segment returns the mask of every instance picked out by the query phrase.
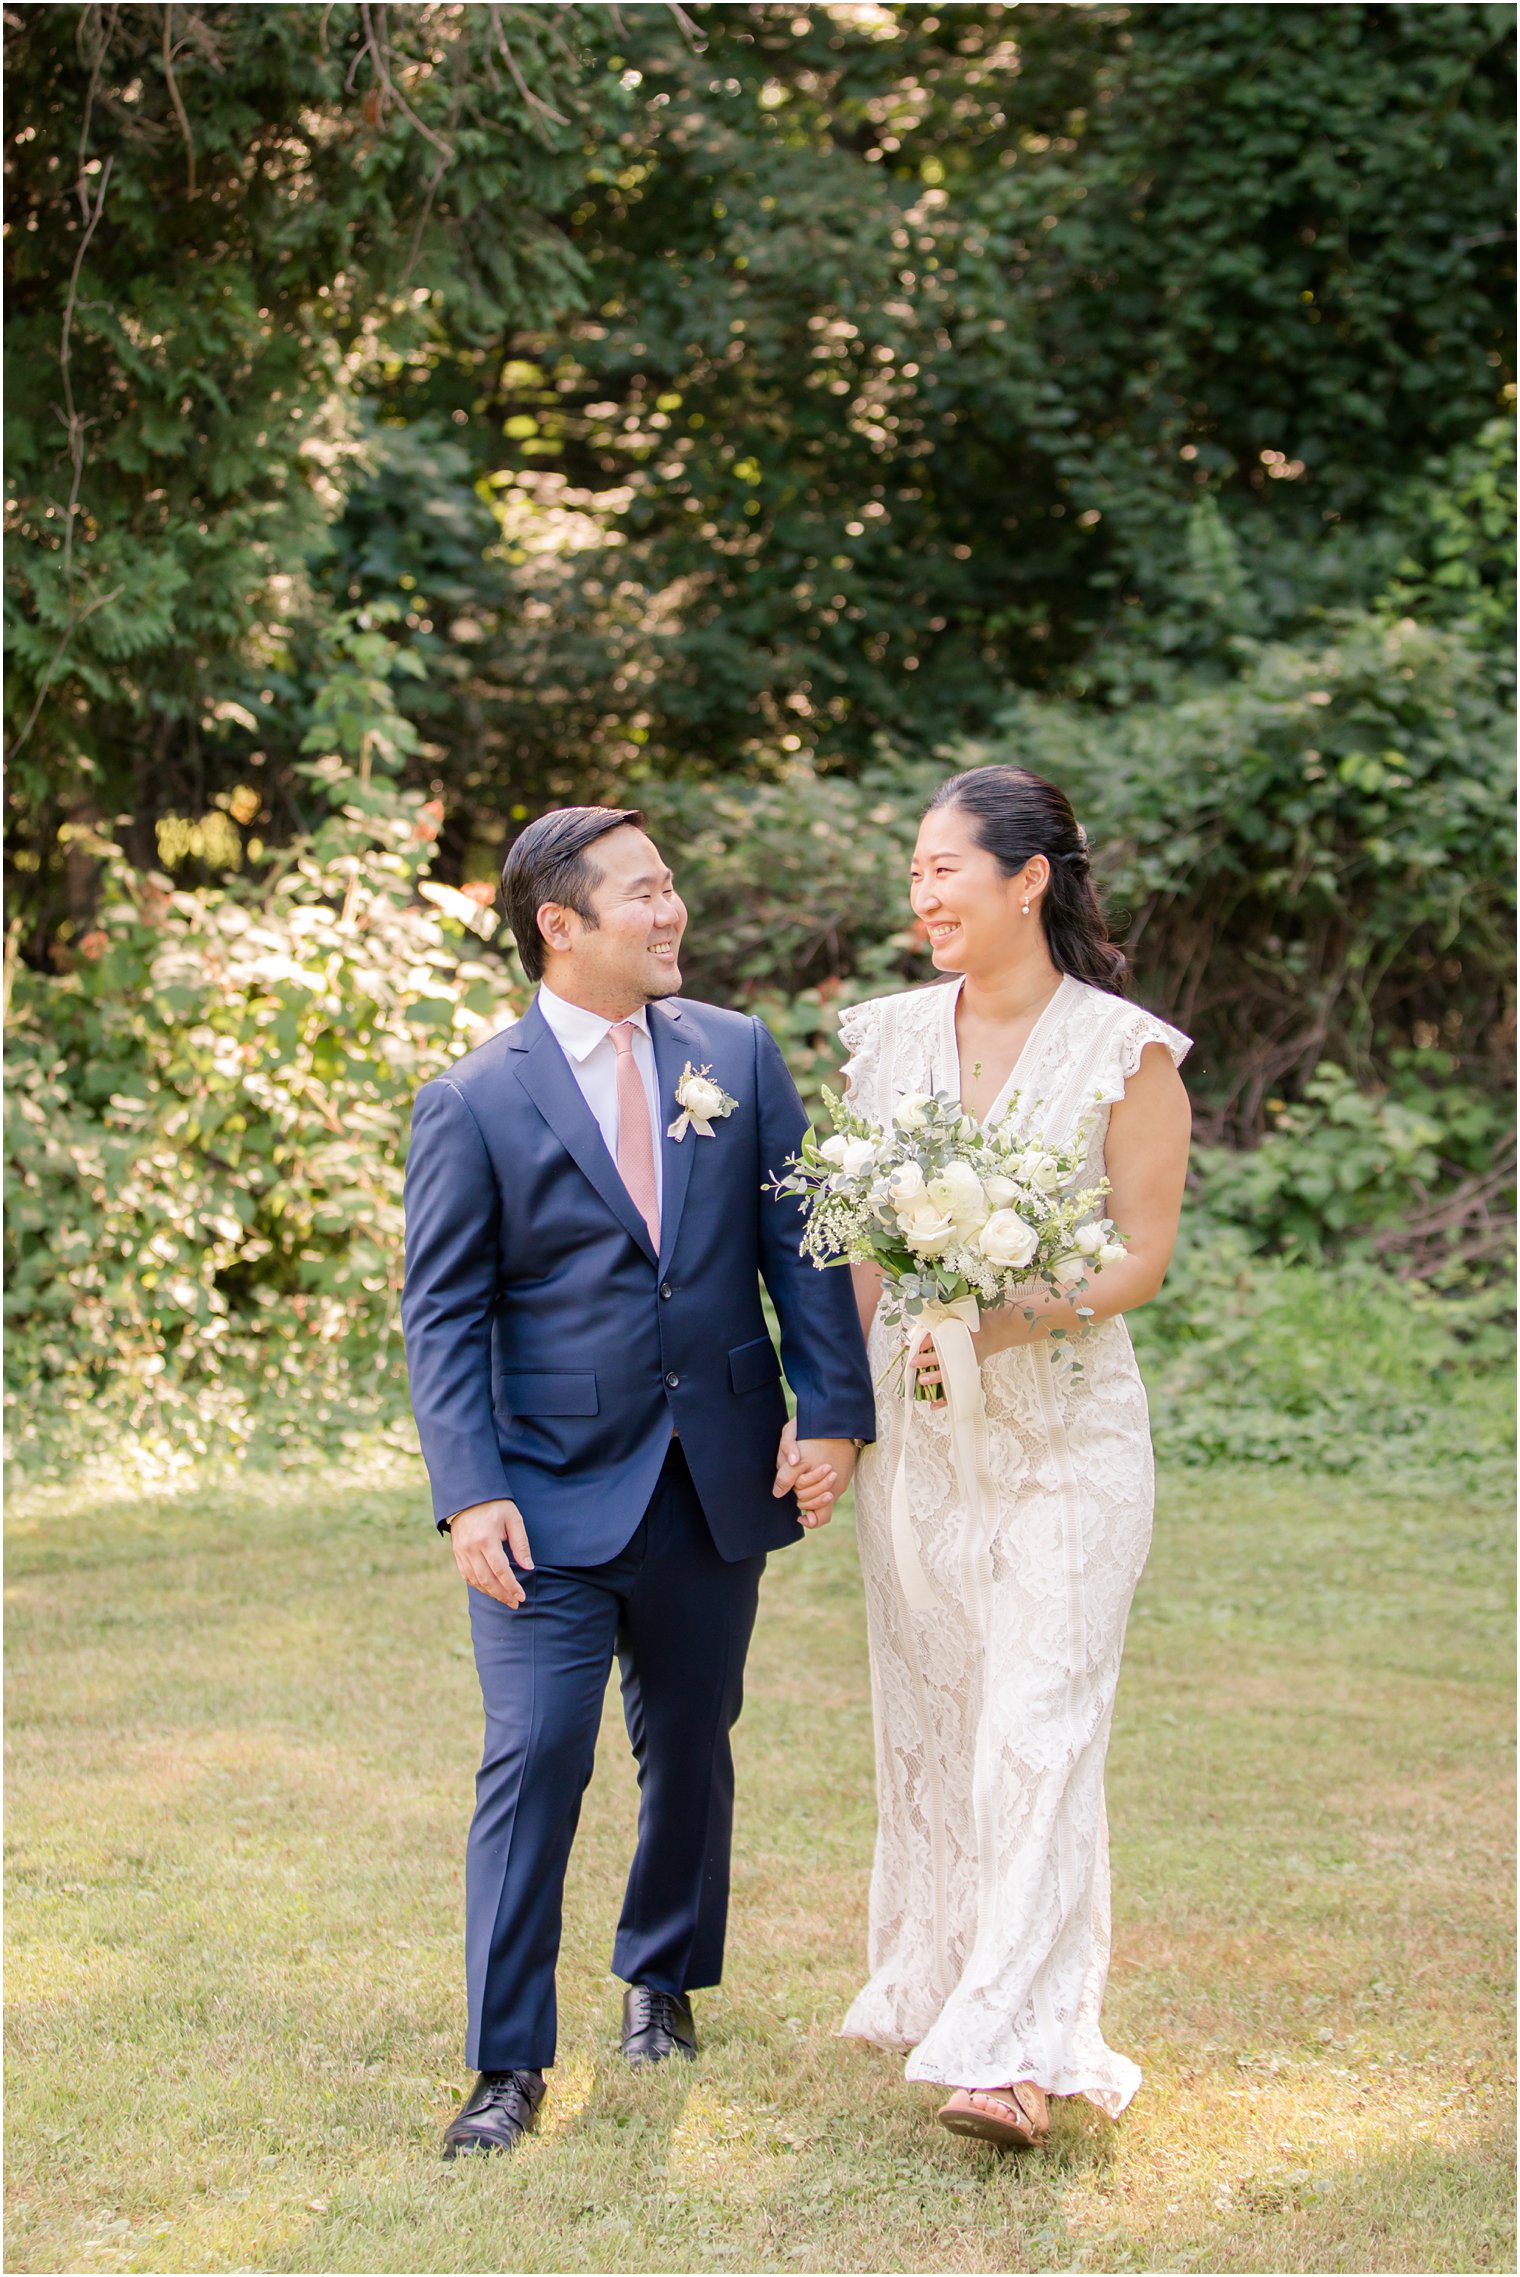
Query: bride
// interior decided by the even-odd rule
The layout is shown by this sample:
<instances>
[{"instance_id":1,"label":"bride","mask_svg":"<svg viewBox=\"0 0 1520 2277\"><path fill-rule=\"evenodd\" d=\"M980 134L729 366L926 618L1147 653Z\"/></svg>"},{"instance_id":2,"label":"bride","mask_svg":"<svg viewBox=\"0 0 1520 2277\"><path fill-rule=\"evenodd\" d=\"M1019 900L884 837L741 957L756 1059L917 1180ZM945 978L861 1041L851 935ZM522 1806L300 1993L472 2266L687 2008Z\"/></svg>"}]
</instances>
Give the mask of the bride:
<instances>
[{"instance_id":1,"label":"bride","mask_svg":"<svg viewBox=\"0 0 1520 2277\"><path fill-rule=\"evenodd\" d=\"M925 813L912 862L910 905L927 930L934 965L954 982L866 1002L842 1015L851 1106L884 1121L904 1094L950 1091L978 1121L1004 1120L1063 1144L1085 1133L1086 1182L1107 1174L1107 1209L1128 1245L1077 1297L1097 1317L1084 1326L1071 1303L1033 1293L1029 1308L984 1313L976 1342L997 1500L991 1539L969 1542L933 1343L918 1361L930 1402L915 1402L907 1429L891 1366L902 1341L879 1318L876 1268L852 1267L879 1390L878 1435L857 1470L858 1532L868 1600L880 1820L870 1898L869 1976L841 2031L909 2054L906 2076L951 2089L937 2117L950 2130L1021 2148L1046 2139L1049 2094L1083 2096L1116 2118L1140 2084L1137 2065L1105 2044L1099 2022L1109 1954L1109 1875L1103 1774L1126 1620L1150 1540L1154 1480L1145 1396L1122 1315L1158 1294L1174 1247L1191 1121L1178 1069L1190 1040L1119 994L1126 961L1109 940L1089 878L1085 837L1057 787L1016 767L994 765L951 779ZM892 1480L904 1453L913 1528L933 1605L916 1612L899 1585L888 1520Z\"/></svg>"}]
</instances>

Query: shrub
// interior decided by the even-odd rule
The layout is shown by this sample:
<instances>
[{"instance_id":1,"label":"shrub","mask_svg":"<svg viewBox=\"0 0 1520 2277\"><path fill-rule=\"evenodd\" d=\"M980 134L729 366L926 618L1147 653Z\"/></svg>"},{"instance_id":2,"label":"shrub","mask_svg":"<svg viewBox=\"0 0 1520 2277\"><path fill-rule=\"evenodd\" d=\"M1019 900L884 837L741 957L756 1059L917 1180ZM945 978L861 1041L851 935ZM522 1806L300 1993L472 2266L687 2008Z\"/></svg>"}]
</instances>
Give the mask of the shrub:
<instances>
[{"instance_id":1,"label":"shrub","mask_svg":"<svg viewBox=\"0 0 1520 2277\"><path fill-rule=\"evenodd\" d=\"M907 902L907 871L920 814L947 771L943 763L882 758L858 777L822 774L800 759L769 780L714 784L669 777L638 785L636 793L650 830L671 862L691 920L682 960L689 993L728 1003L764 992L767 1002L796 997L847 974L858 980L857 995L894 984L911 916Z\"/></svg>"},{"instance_id":2,"label":"shrub","mask_svg":"<svg viewBox=\"0 0 1520 2277\"><path fill-rule=\"evenodd\" d=\"M1212 1136L1252 1137L1262 1128L1266 1099L1300 1087L1322 1059L1333 1058L1363 1083L1387 1073L1394 1049L1439 1044L1490 1081L1510 999L1513 734L1511 707L1490 660L1464 633L1365 616L1345 619L1317 646L1241 646L1243 668L1235 680L1197 684L1184 700L1108 713L1066 702L1028 698L1007 714L998 736L956 751L961 765L1010 760L1052 777L1069 793L1093 840L1102 881L1135 964L1136 993L1197 1037L1192 1076Z\"/></svg>"},{"instance_id":3,"label":"shrub","mask_svg":"<svg viewBox=\"0 0 1520 2277\"><path fill-rule=\"evenodd\" d=\"M1199 1213L1185 1214L1181 1241L1162 1295L1130 1318L1136 1349L1146 1380L1156 1445L1163 1458L1193 1464L1246 1461L1294 1465L1308 1473L1364 1467L1441 1469L1452 1481L1463 1464L1504 1464L1510 1440L1512 1340L1503 1315L1504 1293L1479 1291L1464 1299L1445 1298L1418 1282L1404 1282L1374 1260L1297 1264L1253 1251L1246 1236Z\"/></svg>"},{"instance_id":4,"label":"shrub","mask_svg":"<svg viewBox=\"0 0 1520 2277\"><path fill-rule=\"evenodd\" d=\"M58 978L19 973L11 1005L7 1316L9 1381L28 1395L22 1440L81 1439L103 1426L204 1451L216 1440L243 1443L254 1429L319 1438L336 1419L405 1411L405 1381L395 1315L402 1256L401 1183L411 1100L420 1082L479 1038L511 1005L507 969L478 958L453 895L445 908L412 897L413 861L396 847L369 859L301 857L254 898L165 891L165 882L121 871L75 970Z\"/></svg>"},{"instance_id":5,"label":"shrub","mask_svg":"<svg viewBox=\"0 0 1520 2277\"><path fill-rule=\"evenodd\" d=\"M1376 1091L1359 1090L1344 1070L1327 1061L1309 1079L1302 1102L1268 1101L1271 1128L1261 1142L1249 1150L1195 1148L1191 1169L1197 1200L1209 1222L1236 1227L1252 1252L1317 1263L1342 1258L1384 1258L1396 1277L1456 1286L1507 1272L1512 1243L1515 1149L1509 1118L1499 1100L1453 1079L1450 1055L1417 1051L1395 1055L1394 1082Z\"/></svg>"},{"instance_id":6,"label":"shrub","mask_svg":"<svg viewBox=\"0 0 1520 2277\"><path fill-rule=\"evenodd\" d=\"M401 1186L411 1103L419 1084L482 1037L521 1000L521 969L478 950L497 920L475 900L426 878L443 810L393 782L415 738L390 694L395 647L368 622L341 626L315 714L306 773L331 811L314 835L223 889L176 891L166 877L133 871L104 840L89 850L107 864L99 919L65 973L12 972L7 1007L7 1384L19 1411L18 1452L56 1462L88 1452L103 1428L144 1450L195 1455L265 1437L320 1442L405 1413L407 1392L396 1317L402 1259Z\"/></svg>"}]
</instances>

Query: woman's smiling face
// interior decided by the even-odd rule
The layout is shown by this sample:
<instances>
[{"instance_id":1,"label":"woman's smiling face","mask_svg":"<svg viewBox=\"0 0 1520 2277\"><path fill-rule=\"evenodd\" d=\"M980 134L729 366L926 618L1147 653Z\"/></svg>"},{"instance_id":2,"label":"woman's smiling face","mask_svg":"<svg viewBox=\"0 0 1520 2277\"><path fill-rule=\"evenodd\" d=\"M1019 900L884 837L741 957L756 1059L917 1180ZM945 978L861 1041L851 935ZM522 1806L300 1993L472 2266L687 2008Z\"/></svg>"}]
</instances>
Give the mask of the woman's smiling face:
<instances>
[{"instance_id":1,"label":"woman's smiling face","mask_svg":"<svg viewBox=\"0 0 1520 2277\"><path fill-rule=\"evenodd\" d=\"M945 972L973 971L1005 961L1016 940L1016 928L1037 923L1037 897L1049 873L1042 857L1035 857L1013 876L1005 876L995 856L977 842L973 817L953 803L929 811L920 828L910 870L910 905L926 928L934 967ZM1026 896L1030 903L1030 918L1022 914Z\"/></svg>"}]
</instances>

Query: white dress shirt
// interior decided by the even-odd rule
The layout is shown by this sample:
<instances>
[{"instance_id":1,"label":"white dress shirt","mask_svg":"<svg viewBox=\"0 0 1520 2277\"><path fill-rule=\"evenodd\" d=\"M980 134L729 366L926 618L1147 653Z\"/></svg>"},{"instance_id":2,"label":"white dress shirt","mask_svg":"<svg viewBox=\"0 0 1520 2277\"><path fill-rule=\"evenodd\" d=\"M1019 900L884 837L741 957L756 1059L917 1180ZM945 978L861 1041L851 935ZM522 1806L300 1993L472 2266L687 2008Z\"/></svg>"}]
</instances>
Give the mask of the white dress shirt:
<instances>
[{"instance_id":1,"label":"white dress shirt","mask_svg":"<svg viewBox=\"0 0 1520 2277\"><path fill-rule=\"evenodd\" d=\"M559 998L546 984L539 983L538 1008L565 1055L580 1090L600 1130L614 1165L617 1161L618 1109L616 1078L617 1049L609 1036L613 1021ZM646 1009L628 1015L634 1024L633 1055L647 1098L652 1133L657 1197L663 1203L663 1155L657 1075Z\"/></svg>"}]
</instances>

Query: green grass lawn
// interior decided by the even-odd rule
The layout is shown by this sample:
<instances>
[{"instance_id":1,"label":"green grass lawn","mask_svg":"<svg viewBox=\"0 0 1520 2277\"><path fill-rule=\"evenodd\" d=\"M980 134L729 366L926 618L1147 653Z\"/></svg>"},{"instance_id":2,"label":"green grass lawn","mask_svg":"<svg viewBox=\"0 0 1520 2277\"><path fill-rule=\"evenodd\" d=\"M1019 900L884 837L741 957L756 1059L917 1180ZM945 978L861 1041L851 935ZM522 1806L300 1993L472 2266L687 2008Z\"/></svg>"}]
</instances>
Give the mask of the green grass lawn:
<instances>
[{"instance_id":1,"label":"green grass lawn","mask_svg":"<svg viewBox=\"0 0 1520 2277\"><path fill-rule=\"evenodd\" d=\"M848 1522L771 1561L739 1739L740 1806L728 1983L698 2002L701 2062L636 2079L620 2069L608 1958L632 1828L634 1785L613 1700L572 1870L561 1978L562 2046L541 2133L512 2160L441 2165L437 2133L467 2080L462 2054L461 1858L480 1723L461 1592L415 1487L316 1473L105 1504L55 1489L14 1500L9 1553L9 2268L21 2270L1510 2270L1510 1568L1504 1507L1457 1505L1426 1480L1396 1489L1240 1470L1164 1478L1153 1559L1135 1611L1111 1763L1116 1935L1107 2032L1145 2065L1145 2086L1117 2127L1081 2104L1058 2105L1049 2153L1013 2160L940 2132L893 2058L832 2036L862 1970L873 1805L862 1612Z\"/></svg>"}]
</instances>

